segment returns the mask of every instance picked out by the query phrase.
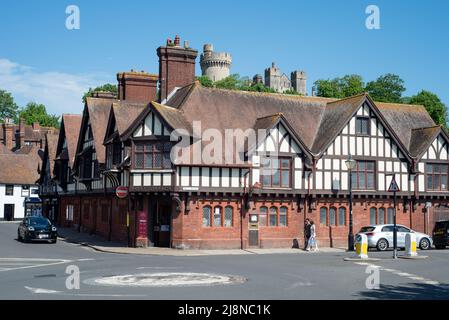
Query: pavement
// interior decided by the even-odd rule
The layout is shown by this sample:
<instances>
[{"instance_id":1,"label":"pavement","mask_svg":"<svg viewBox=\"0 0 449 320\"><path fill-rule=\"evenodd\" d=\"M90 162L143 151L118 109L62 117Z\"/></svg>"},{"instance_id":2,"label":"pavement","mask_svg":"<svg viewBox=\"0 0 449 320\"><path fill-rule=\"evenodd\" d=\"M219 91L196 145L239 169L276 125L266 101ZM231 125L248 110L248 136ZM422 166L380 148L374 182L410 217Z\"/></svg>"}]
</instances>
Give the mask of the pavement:
<instances>
[{"instance_id":1,"label":"pavement","mask_svg":"<svg viewBox=\"0 0 449 320\"><path fill-rule=\"evenodd\" d=\"M58 228L58 235L61 240L71 243L74 243L89 247L97 251L107 253L126 254L149 255L180 256L202 256L225 255L241 255L264 254L297 254L299 253L310 254L346 252L344 248L322 248L317 252L307 252L301 249L295 248L281 248L265 249L261 248L251 249L215 249L211 250L199 249L179 249L152 247L144 248L139 248L127 247L126 244L120 242L108 241L103 238L96 235L91 235L86 233L78 232L72 228Z\"/></svg>"},{"instance_id":2,"label":"pavement","mask_svg":"<svg viewBox=\"0 0 449 320\"><path fill-rule=\"evenodd\" d=\"M174 254L115 254L99 251L80 243L59 241L55 244L39 243L23 243L16 240L17 224L0 224L0 300L79 300L117 299L170 300L217 300L221 301L238 300L308 300L312 299L327 300L331 299L346 300L377 300L394 299L405 300L434 299L449 300L449 277L447 271L449 259L449 250L431 250L424 252L428 258L423 260L391 259L393 252L369 252L370 256L379 261L342 261L351 254L341 251L307 253L297 249L295 253L275 251L263 254L217 254L190 256L188 250L167 250ZM102 243L110 249L113 243Z\"/></svg>"}]
</instances>

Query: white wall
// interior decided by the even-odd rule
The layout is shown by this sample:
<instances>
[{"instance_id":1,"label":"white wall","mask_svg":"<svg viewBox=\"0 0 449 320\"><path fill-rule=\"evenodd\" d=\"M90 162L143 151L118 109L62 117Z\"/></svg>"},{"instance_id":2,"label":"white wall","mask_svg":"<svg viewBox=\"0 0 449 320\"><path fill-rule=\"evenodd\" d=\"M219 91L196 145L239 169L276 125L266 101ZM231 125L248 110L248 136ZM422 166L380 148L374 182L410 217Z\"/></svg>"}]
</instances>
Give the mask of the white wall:
<instances>
[{"instance_id":1,"label":"white wall","mask_svg":"<svg viewBox=\"0 0 449 320\"><path fill-rule=\"evenodd\" d=\"M22 196L22 185L14 185L14 192L12 196L6 196L5 194L6 188L5 184L0 184L0 219L4 219L4 204L14 204L14 219L20 219L24 217L25 205L25 197ZM33 197L38 198L38 194L32 194L32 190L38 190L38 185L34 186L30 186L29 193L29 197Z\"/></svg>"}]
</instances>

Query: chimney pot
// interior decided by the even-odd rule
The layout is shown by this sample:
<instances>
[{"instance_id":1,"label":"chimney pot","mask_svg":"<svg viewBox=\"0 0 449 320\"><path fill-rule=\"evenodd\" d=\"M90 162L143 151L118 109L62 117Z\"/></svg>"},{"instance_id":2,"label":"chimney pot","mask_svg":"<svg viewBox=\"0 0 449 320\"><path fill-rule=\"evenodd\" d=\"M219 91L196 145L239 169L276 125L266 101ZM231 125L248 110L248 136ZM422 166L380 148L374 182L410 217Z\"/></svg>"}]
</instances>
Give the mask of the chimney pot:
<instances>
[{"instance_id":1,"label":"chimney pot","mask_svg":"<svg viewBox=\"0 0 449 320\"><path fill-rule=\"evenodd\" d=\"M180 39L179 35L176 35L174 42L174 45L177 47L181 46L180 45Z\"/></svg>"}]
</instances>

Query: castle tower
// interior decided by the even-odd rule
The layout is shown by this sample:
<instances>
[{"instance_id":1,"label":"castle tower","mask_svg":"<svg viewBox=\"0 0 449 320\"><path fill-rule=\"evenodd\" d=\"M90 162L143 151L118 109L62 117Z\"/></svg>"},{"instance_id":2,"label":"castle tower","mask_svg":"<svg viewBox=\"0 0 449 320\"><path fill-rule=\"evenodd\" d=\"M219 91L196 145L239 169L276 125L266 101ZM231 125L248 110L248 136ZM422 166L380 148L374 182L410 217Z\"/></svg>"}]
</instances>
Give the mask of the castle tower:
<instances>
[{"instance_id":1,"label":"castle tower","mask_svg":"<svg viewBox=\"0 0 449 320\"><path fill-rule=\"evenodd\" d=\"M289 78L278 68L274 62L273 62L271 67L266 69L264 74L265 76L265 86L271 88L280 93L282 93L287 90L291 89L291 82Z\"/></svg>"},{"instance_id":2,"label":"castle tower","mask_svg":"<svg viewBox=\"0 0 449 320\"><path fill-rule=\"evenodd\" d=\"M291 73L291 80L293 89L304 96L307 95L307 89L306 84L307 76L305 71L295 71Z\"/></svg>"},{"instance_id":3,"label":"castle tower","mask_svg":"<svg viewBox=\"0 0 449 320\"><path fill-rule=\"evenodd\" d=\"M213 44L205 44L204 46L203 53L200 57L200 63L202 71L202 75L207 77L211 80L215 82L224 79L230 75L230 69L232 62L232 58L230 54L225 52L213 52Z\"/></svg>"}]
</instances>

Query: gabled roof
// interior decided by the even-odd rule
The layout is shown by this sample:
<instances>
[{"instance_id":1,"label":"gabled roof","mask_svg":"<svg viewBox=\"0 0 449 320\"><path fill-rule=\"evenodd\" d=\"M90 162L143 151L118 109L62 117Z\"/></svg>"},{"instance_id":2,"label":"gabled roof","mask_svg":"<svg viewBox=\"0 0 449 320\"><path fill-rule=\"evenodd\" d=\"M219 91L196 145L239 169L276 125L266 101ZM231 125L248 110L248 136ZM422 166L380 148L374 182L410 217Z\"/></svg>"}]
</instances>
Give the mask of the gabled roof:
<instances>
[{"instance_id":1,"label":"gabled roof","mask_svg":"<svg viewBox=\"0 0 449 320\"><path fill-rule=\"evenodd\" d=\"M105 163L105 148L103 145L109 114L113 101L112 99L97 98L87 97L81 125L80 134L78 138L77 153L82 151L81 147L83 138L82 133L88 122L90 122L92 130L93 136L96 155L99 163Z\"/></svg>"},{"instance_id":2,"label":"gabled roof","mask_svg":"<svg viewBox=\"0 0 449 320\"><path fill-rule=\"evenodd\" d=\"M449 137L447 133L442 126L438 125L439 126L435 126L424 128L413 129L411 133L410 145L410 149L413 153L411 154L414 159L419 160L429 148L435 139L441 134L442 134L444 138L448 143Z\"/></svg>"},{"instance_id":3,"label":"gabled roof","mask_svg":"<svg viewBox=\"0 0 449 320\"><path fill-rule=\"evenodd\" d=\"M130 126L133 122L142 112L148 105L147 103L133 103L125 101L115 101L112 106L108 121L106 132L103 143L106 143L111 137L114 132L114 128L112 126L115 124L117 127L117 131L119 136L125 132Z\"/></svg>"},{"instance_id":4,"label":"gabled roof","mask_svg":"<svg viewBox=\"0 0 449 320\"><path fill-rule=\"evenodd\" d=\"M67 146L68 154L69 166L72 168L76 152L78 138L80 131L81 123L82 119L82 115L74 114L63 114L62 117L61 128L58 143L57 152L57 156L62 150L62 146L64 138L65 138Z\"/></svg>"},{"instance_id":5,"label":"gabled roof","mask_svg":"<svg viewBox=\"0 0 449 320\"><path fill-rule=\"evenodd\" d=\"M362 104L366 101L367 95L365 94L361 94L352 97L327 103L326 107L320 122L319 123L319 129L316 135L311 151L315 154L319 154L324 151L328 144L332 142Z\"/></svg>"}]
</instances>

